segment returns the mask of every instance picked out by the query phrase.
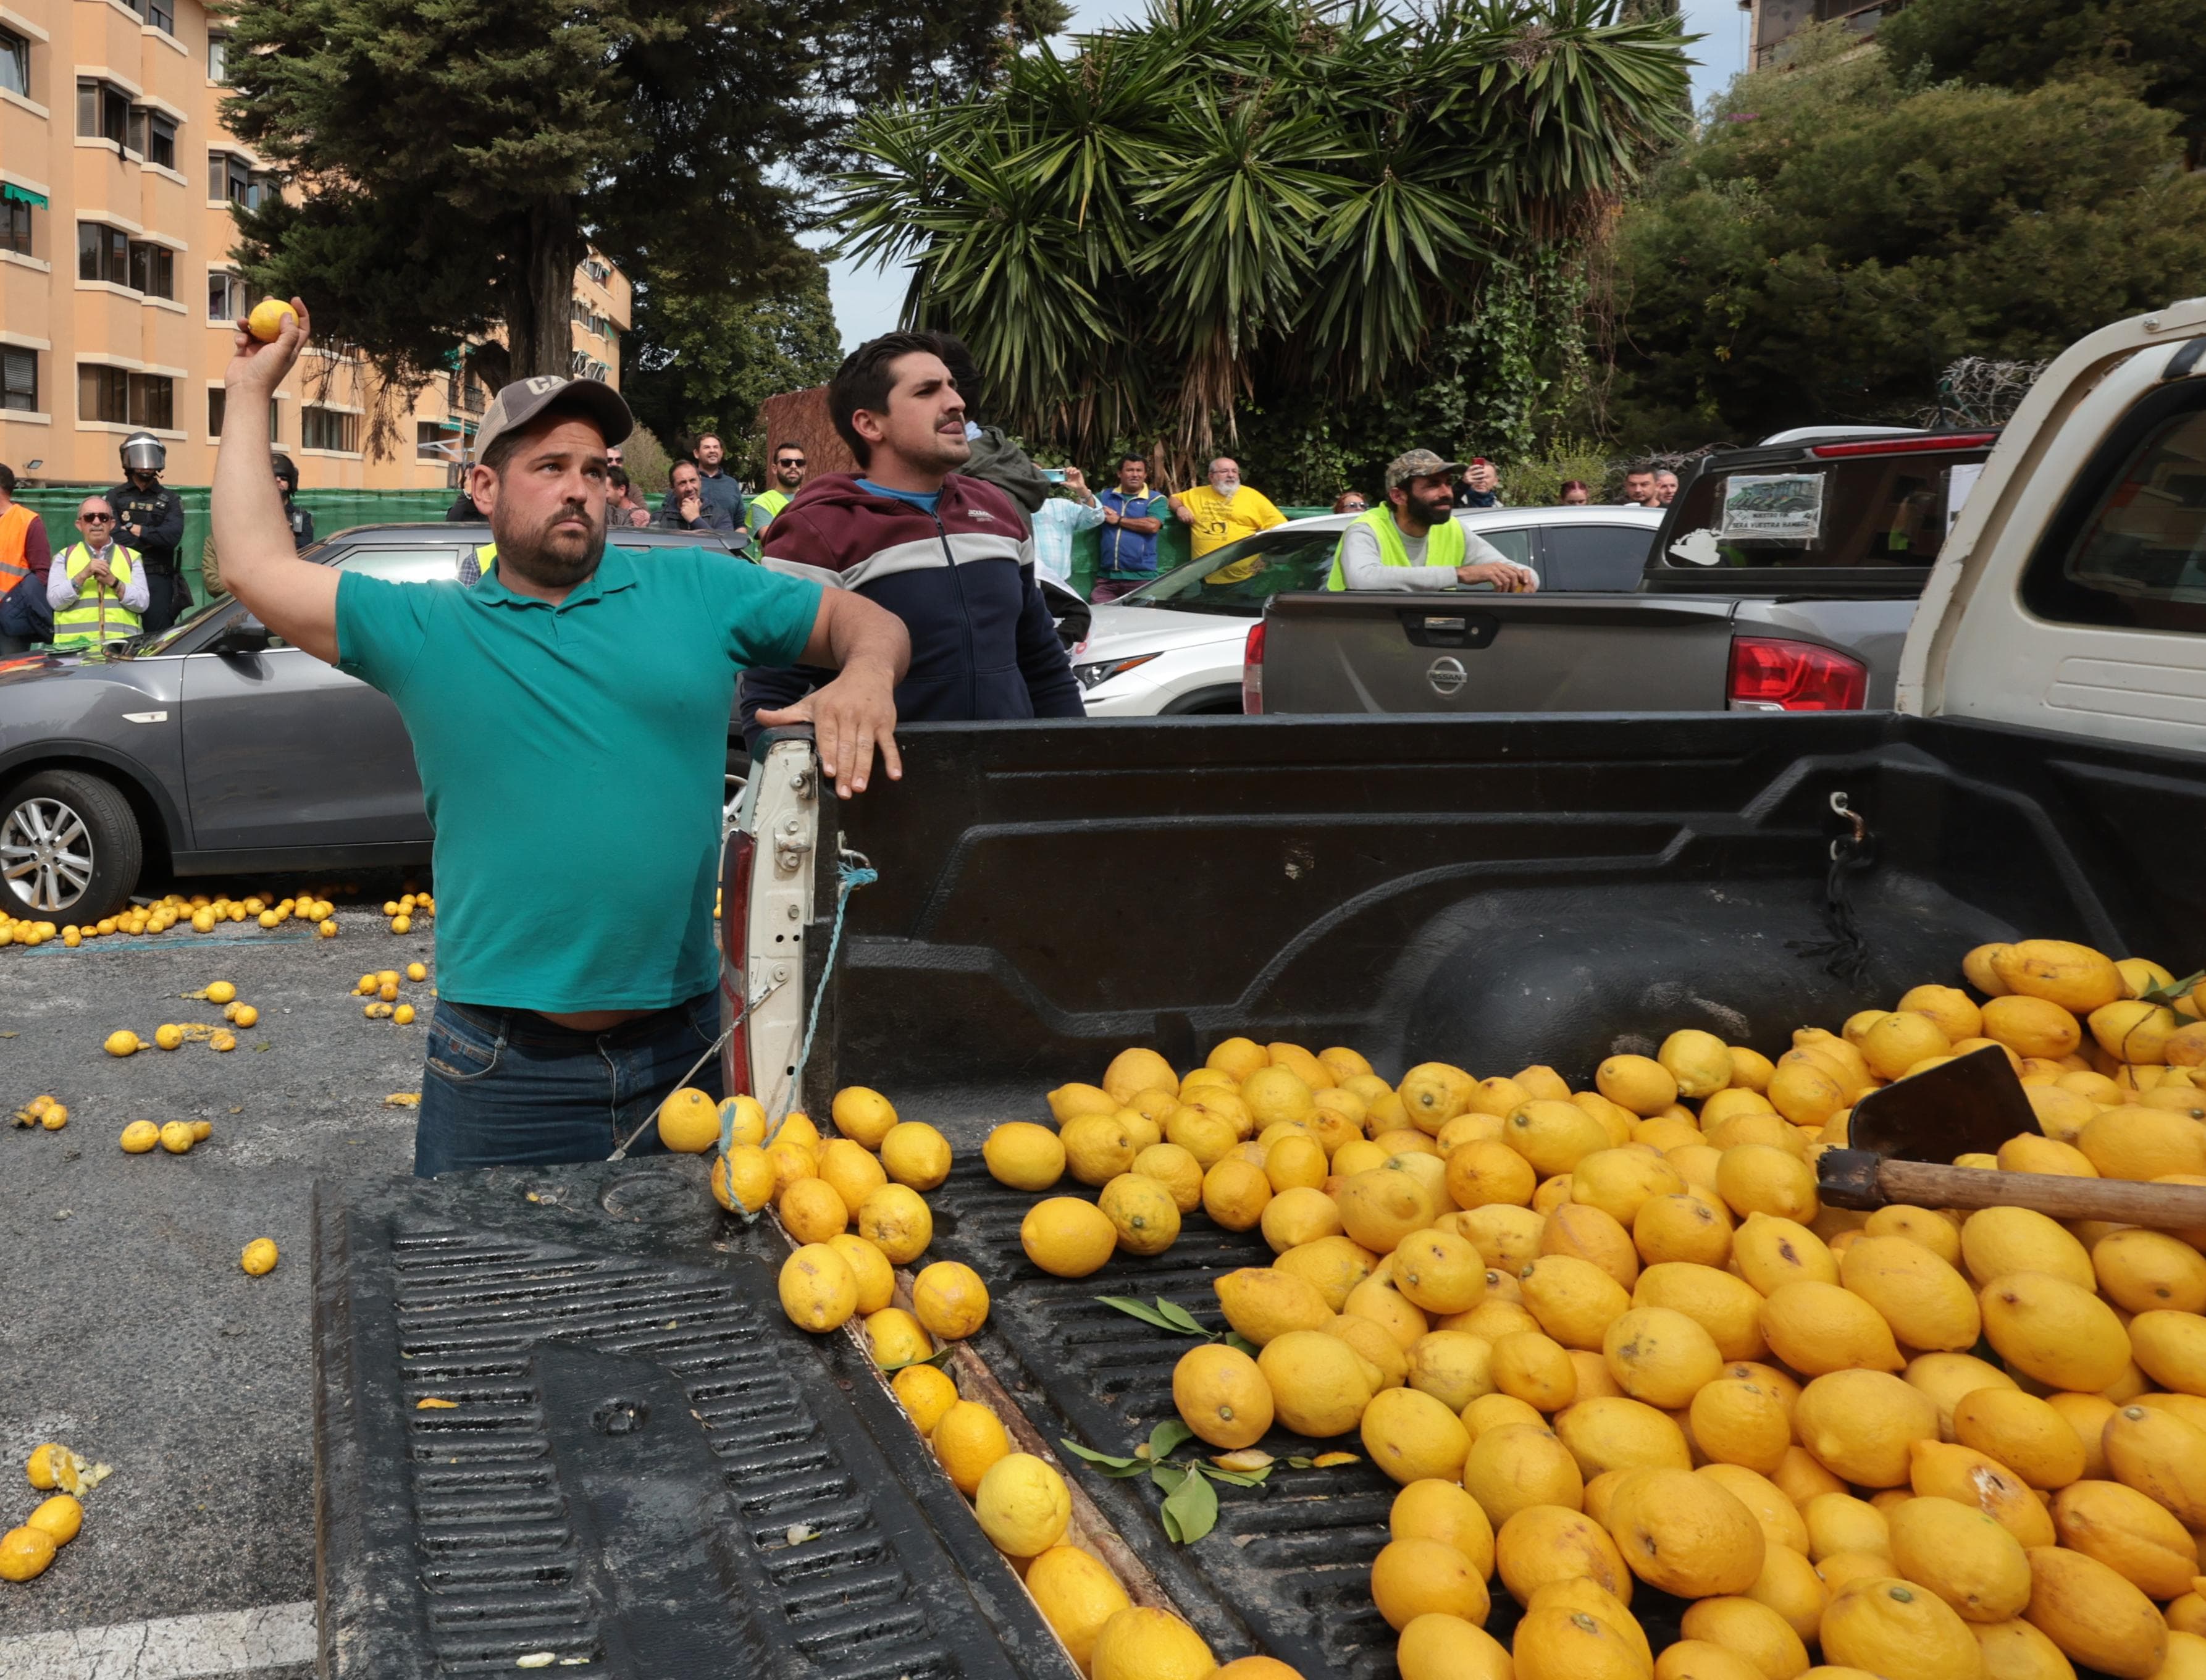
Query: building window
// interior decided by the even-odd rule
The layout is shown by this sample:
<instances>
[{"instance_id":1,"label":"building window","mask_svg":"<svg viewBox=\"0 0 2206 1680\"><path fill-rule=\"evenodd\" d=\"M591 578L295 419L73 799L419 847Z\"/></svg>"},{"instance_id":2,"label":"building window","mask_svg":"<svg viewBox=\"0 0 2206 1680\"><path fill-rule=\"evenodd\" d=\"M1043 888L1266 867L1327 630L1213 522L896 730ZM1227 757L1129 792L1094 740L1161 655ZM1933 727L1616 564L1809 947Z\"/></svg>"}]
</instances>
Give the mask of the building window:
<instances>
[{"instance_id":1,"label":"building window","mask_svg":"<svg viewBox=\"0 0 2206 1680\"><path fill-rule=\"evenodd\" d=\"M29 349L0 347L0 408L34 412L39 410L37 353Z\"/></svg>"},{"instance_id":2,"label":"building window","mask_svg":"<svg viewBox=\"0 0 2206 1680\"><path fill-rule=\"evenodd\" d=\"M80 364L80 420L142 426L157 430L173 430L173 380L164 376L142 374L97 364Z\"/></svg>"},{"instance_id":3,"label":"building window","mask_svg":"<svg viewBox=\"0 0 2206 1680\"><path fill-rule=\"evenodd\" d=\"M148 295L174 300L173 252L167 247L134 241L128 244L129 287Z\"/></svg>"},{"instance_id":4,"label":"building window","mask_svg":"<svg viewBox=\"0 0 2206 1680\"><path fill-rule=\"evenodd\" d=\"M0 29L0 89L27 98L29 95L29 43L27 39L9 31Z\"/></svg>"},{"instance_id":5,"label":"building window","mask_svg":"<svg viewBox=\"0 0 2206 1680\"><path fill-rule=\"evenodd\" d=\"M123 232L91 221L78 223L79 279L89 281L101 281L124 286L130 284L128 241Z\"/></svg>"},{"instance_id":6,"label":"building window","mask_svg":"<svg viewBox=\"0 0 2206 1680\"><path fill-rule=\"evenodd\" d=\"M77 84L78 116L76 130L80 137L104 138L122 149L129 143L131 110L128 97L111 86L95 80L80 80Z\"/></svg>"},{"instance_id":7,"label":"building window","mask_svg":"<svg viewBox=\"0 0 2206 1680\"><path fill-rule=\"evenodd\" d=\"M209 199L217 201L226 200L249 211L260 209L268 185L268 176L253 170L246 159L227 152L209 152Z\"/></svg>"},{"instance_id":8,"label":"building window","mask_svg":"<svg viewBox=\"0 0 2206 1680\"><path fill-rule=\"evenodd\" d=\"M146 146L144 155L149 163L174 170L176 162L176 138L177 125L172 119L158 113L148 113Z\"/></svg>"},{"instance_id":9,"label":"building window","mask_svg":"<svg viewBox=\"0 0 2206 1680\"><path fill-rule=\"evenodd\" d=\"M172 0L133 0L133 8L151 26L171 36L175 33Z\"/></svg>"},{"instance_id":10,"label":"building window","mask_svg":"<svg viewBox=\"0 0 2206 1680\"><path fill-rule=\"evenodd\" d=\"M207 52L206 79L211 82L223 83L227 81L226 65L228 41L226 37L217 34L209 36Z\"/></svg>"},{"instance_id":11,"label":"building window","mask_svg":"<svg viewBox=\"0 0 2206 1680\"><path fill-rule=\"evenodd\" d=\"M208 281L207 319L217 322L242 321L250 313L252 301L243 277L226 271L210 271Z\"/></svg>"},{"instance_id":12,"label":"building window","mask_svg":"<svg viewBox=\"0 0 2206 1680\"><path fill-rule=\"evenodd\" d=\"M226 409L226 390L221 387L212 387L207 390L207 432L210 438L219 438L222 434Z\"/></svg>"},{"instance_id":13,"label":"building window","mask_svg":"<svg viewBox=\"0 0 2206 1680\"><path fill-rule=\"evenodd\" d=\"M348 452L357 452L359 420L358 414L308 405L301 409L301 449Z\"/></svg>"},{"instance_id":14,"label":"building window","mask_svg":"<svg viewBox=\"0 0 2206 1680\"><path fill-rule=\"evenodd\" d=\"M0 251L12 252L27 257L33 254L32 226L32 205L11 197L0 197Z\"/></svg>"}]
</instances>

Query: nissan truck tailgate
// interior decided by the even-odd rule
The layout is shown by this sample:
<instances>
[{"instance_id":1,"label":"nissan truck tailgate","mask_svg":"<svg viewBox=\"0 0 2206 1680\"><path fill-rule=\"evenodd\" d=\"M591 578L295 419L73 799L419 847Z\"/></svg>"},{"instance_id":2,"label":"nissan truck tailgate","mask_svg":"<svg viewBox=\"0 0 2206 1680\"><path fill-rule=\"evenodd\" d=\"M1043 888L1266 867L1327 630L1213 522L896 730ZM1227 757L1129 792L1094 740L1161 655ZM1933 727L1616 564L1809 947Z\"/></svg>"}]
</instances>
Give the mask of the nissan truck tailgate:
<instances>
[{"instance_id":1,"label":"nissan truck tailgate","mask_svg":"<svg viewBox=\"0 0 2206 1680\"><path fill-rule=\"evenodd\" d=\"M1450 592L1353 595L1311 593L1273 597L1265 618L1263 711L1270 713L1723 711L1736 599L1613 595L1518 596Z\"/></svg>"}]
</instances>

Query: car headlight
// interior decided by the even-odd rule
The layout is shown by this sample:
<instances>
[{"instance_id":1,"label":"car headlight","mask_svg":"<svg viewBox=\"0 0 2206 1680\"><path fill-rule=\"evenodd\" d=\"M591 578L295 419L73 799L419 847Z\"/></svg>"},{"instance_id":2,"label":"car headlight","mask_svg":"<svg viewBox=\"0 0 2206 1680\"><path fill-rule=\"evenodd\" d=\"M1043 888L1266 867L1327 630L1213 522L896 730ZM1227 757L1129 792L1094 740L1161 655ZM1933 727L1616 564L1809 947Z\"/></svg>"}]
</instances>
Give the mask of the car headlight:
<instances>
[{"instance_id":1,"label":"car headlight","mask_svg":"<svg viewBox=\"0 0 2206 1680\"><path fill-rule=\"evenodd\" d=\"M1156 652L1128 658L1074 666L1073 673L1083 689L1090 690L1130 670L1150 662L1160 655Z\"/></svg>"}]
</instances>

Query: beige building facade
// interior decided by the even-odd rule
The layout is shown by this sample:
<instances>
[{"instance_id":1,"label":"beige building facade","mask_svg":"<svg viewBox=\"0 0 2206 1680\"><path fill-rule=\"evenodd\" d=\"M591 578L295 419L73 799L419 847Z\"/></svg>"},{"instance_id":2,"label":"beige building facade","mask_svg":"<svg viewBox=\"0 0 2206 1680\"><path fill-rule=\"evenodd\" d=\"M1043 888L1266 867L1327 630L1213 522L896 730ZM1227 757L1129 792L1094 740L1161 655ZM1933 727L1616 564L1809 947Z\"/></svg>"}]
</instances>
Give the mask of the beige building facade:
<instances>
[{"instance_id":1,"label":"beige building facade","mask_svg":"<svg viewBox=\"0 0 2206 1680\"><path fill-rule=\"evenodd\" d=\"M121 440L138 429L151 430L168 445L167 481L177 486L210 483L223 415L222 373L248 295L228 254L237 236L230 206L253 206L275 188L261 161L221 126L226 43L195 0L0 0L0 460L33 480L105 483L118 479ZM416 399L390 456L369 458L371 390L358 358L320 349L304 358L279 395L277 440L309 487L431 490L451 483L489 395L463 370L439 375ZM619 384L620 340L631 321L628 278L593 253L576 270L571 324L572 372Z\"/></svg>"}]
</instances>

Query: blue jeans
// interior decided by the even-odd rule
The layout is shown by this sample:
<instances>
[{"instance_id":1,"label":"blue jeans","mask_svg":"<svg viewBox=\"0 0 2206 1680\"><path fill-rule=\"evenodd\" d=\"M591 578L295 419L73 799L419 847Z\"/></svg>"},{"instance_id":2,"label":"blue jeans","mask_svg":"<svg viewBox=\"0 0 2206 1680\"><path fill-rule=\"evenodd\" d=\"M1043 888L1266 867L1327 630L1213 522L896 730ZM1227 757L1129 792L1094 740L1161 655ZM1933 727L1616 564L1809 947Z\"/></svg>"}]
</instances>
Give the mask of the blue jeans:
<instances>
[{"instance_id":1,"label":"blue jeans","mask_svg":"<svg viewBox=\"0 0 2206 1680\"><path fill-rule=\"evenodd\" d=\"M529 1010L478 1008L439 999L430 1026L414 1171L418 1177L489 1165L534 1165L604 1160L652 1114L720 1033L718 993L710 992L598 1034L563 1028ZM723 1084L717 1054L690 1076L689 1084L718 1099ZM630 1153L659 1153L656 1129L630 1148Z\"/></svg>"}]
</instances>

